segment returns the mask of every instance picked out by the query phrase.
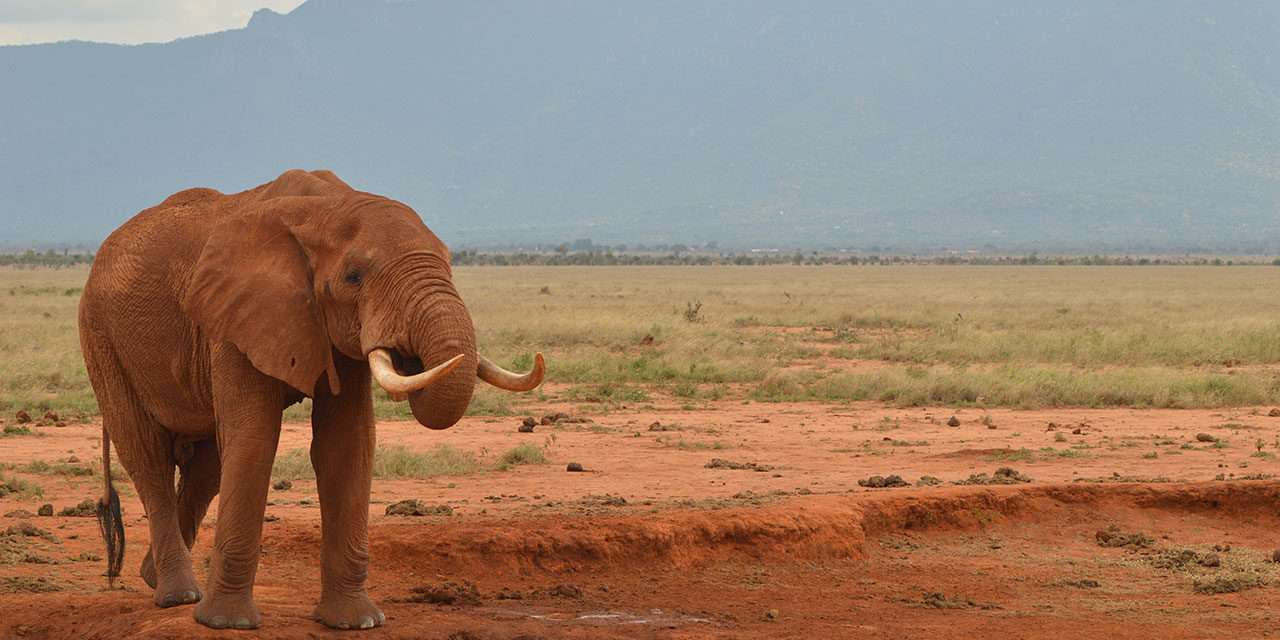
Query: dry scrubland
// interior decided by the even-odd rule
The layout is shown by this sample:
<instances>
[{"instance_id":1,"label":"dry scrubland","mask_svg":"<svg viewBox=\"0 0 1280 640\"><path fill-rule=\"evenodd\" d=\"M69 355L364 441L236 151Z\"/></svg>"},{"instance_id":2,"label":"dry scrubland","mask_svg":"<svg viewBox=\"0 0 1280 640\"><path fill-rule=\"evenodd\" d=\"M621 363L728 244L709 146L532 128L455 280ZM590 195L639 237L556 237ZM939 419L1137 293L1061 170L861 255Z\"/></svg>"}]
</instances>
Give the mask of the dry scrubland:
<instances>
[{"instance_id":1,"label":"dry scrubland","mask_svg":"<svg viewBox=\"0 0 1280 640\"><path fill-rule=\"evenodd\" d=\"M692 407L710 400L839 402L871 399L896 404L1006 407L1111 406L1192 408L1267 404L1280 401L1280 296L1280 269L1269 267L1177 267L779 266L771 267L458 267L456 281L473 314L483 352L516 369L527 366L535 349L548 355L550 384L540 397L522 399L483 388L471 411L478 415L507 415L520 409L512 403L563 399L596 411L620 404L643 405L659 394L682 398ZM52 410L71 415L92 415L97 411L78 350L76 305L87 267L63 269L0 269L0 410ZM405 417L405 407L379 398L381 417ZM292 409L291 418L305 416L305 407Z\"/></svg>"},{"instance_id":2,"label":"dry scrubland","mask_svg":"<svg viewBox=\"0 0 1280 640\"><path fill-rule=\"evenodd\" d=\"M1276 505L1280 500L1280 309L1277 267L776 266L772 267L476 267L456 269L456 280L473 313L483 351L512 368L526 368L535 349L548 354L549 382L538 392L514 395L482 388L468 418L445 433L423 429L381 394L371 513L371 594L390 622L366 637L555 638L935 638L1108 637L1116 640L1262 637L1280 627L1274 605L1280 579ZM87 270L0 270L0 611L0 637L223 638L193 623L189 608L157 609L135 569L147 550L147 521L129 482L119 481L127 527L126 567L117 590L103 590L101 543L92 513L100 482L101 434L77 346L76 303ZM255 594L264 613L263 637L308 638L321 631L308 616L318 592L319 507L304 407L291 408L276 457ZM215 505L196 542L197 573L210 553ZM535 431L516 431L531 414Z\"/></svg>"}]
</instances>

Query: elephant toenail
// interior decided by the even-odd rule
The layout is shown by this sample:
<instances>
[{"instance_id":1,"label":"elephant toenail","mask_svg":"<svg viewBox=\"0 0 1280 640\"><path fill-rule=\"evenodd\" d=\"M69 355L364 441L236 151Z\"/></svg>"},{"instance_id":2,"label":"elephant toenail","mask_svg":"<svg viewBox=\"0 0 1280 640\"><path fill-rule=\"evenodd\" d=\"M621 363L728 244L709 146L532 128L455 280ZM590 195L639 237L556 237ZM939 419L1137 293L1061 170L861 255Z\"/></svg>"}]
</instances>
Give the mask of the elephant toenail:
<instances>
[{"instance_id":1,"label":"elephant toenail","mask_svg":"<svg viewBox=\"0 0 1280 640\"><path fill-rule=\"evenodd\" d=\"M183 592L182 596L184 602L189 603L196 602L201 598L198 592L190 590Z\"/></svg>"},{"instance_id":2,"label":"elephant toenail","mask_svg":"<svg viewBox=\"0 0 1280 640\"><path fill-rule=\"evenodd\" d=\"M210 617L206 623L209 627L217 629L222 629L227 627L227 619L221 615L215 615Z\"/></svg>"},{"instance_id":3,"label":"elephant toenail","mask_svg":"<svg viewBox=\"0 0 1280 640\"><path fill-rule=\"evenodd\" d=\"M170 594L163 597L160 607L171 607L179 604L178 597L174 595Z\"/></svg>"},{"instance_id":4,"label":"elephant toenail","mask_svg":"<svg viewBox=\"0 0 1280 640\"><path fill-rule=\"evenodd\" d=\"M370 617L366 616L361 618L359 629L366 629L373 628L375 625L374 620Z\"/></svg>"},{"instance_id":5,"label":"elephant toenail","mask_svg":"<svg viewBox=\"0 0 1280 640\"><path fill-rule=\"evenodd\" d=\"M238 629L250 629L254 627L247 617L242 617L235 620L234 627Z\"/></svg>"}]
</instances>

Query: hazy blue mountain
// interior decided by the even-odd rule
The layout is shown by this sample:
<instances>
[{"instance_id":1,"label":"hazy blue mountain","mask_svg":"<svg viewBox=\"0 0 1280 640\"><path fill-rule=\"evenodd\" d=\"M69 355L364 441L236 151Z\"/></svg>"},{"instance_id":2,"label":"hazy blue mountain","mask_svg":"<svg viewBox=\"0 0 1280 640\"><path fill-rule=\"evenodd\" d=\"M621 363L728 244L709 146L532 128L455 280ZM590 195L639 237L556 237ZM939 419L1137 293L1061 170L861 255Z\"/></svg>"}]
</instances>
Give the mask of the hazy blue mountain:
<instances>
[{"instance_id":1,"label":"hazy blue mountain","mask_svg":"<svg viewBox=\"0 0 1280 640\"><path fill-rule=\"evenodd\" d=\"M1120 2L621 0L354 1L310 0L286 16L260 10L246 28L155 45L121 46L74 42L0 49L0 246L53 241L97 242L128 216L186 186L245 189L292 167L333 169L355 186L402 199L453 245L550 242L583 237L608 243L719 242L723 246L842 246L1172 249L1190 247L1280 250L1280 3L1158 0Z\"/></svg>"}]
</instances>

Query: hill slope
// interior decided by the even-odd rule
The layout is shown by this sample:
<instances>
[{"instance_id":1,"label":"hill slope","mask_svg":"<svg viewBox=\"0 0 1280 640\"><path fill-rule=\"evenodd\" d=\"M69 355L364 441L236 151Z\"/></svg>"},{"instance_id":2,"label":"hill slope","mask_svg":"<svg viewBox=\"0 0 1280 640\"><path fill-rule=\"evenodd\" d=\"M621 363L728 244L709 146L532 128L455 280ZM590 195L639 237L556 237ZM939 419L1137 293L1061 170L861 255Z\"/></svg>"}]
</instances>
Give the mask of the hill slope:
<instances>
[{"instance_id":1,"label":"hill slope","mask_svg":"<svg viewBox=\"0 0 1280 640\"><path fill-rule=\"evenodd\" d=\"M918 2L585 1L487 2L311 0L286 16L261 10L246 28L156 45L126 46L78 43L0 48L0 143L1 243L98 240L131 214L188 185L239 191L293 167L330 167L354 185L407 201L450 243L549 242L580 237L634 243L720 241L721 246L981 246L1063 248L1280 248L1280 19L1275 3L1143 1L1122 3Z\"/></svg>"}]
</instances>

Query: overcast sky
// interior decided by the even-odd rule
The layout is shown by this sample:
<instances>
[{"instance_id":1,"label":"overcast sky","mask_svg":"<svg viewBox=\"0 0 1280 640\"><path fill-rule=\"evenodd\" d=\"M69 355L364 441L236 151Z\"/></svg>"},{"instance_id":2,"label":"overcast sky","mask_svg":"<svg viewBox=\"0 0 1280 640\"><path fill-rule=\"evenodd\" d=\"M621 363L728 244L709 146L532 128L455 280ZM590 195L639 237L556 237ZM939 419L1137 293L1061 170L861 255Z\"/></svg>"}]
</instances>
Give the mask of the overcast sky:
<instances>
[{"instance_id":1,"label":"overcast sky","mask_svg":"<svg viewBox=\"0 0 1280 640\"><path fill-rule=\"evenodd\" d=\"M259 8L269 8L284 14L301 4L303 0L0 0L0 45L52 42L71 39L116 43L164 42L182 37L244 27L253 13Z\"/></svg>"}]
</instances>

